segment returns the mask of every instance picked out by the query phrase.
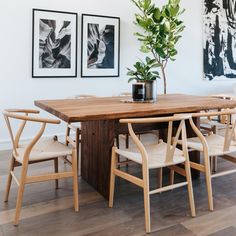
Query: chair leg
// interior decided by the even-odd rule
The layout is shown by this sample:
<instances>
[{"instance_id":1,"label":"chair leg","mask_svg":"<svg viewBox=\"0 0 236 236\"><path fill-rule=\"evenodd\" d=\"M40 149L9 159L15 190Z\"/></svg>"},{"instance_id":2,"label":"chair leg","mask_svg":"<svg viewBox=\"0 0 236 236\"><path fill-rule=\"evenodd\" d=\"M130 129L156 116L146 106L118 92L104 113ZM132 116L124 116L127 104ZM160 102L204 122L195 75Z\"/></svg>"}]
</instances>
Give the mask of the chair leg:
<instances>
[{"instance_id":1,"label":"chair leg","mask_svg":"<svg viewBox=\"0 0 236 236\"><path fill-rule=\"evenodd\" d=\"M160 189L163 185L163 168L160 168L158 172L159 176L159 187Z\"/></svg>"},{"instance_id":2,"label":"chair leg","mask_svg":"<svg viewBox=\"0 0 236 236\"><path fill-rule=\"evenodd\" d=\"M115 140L116 143L115 143L118 149L120 146L119 139L119 135L120 134L116 135Z\"/></svg>"},{"instance_id":3,"label":"chair leg","mask_svg":"<svg viewBox=\"0 0 236 236\"><path fill-rule=\"evenodd\" d=\"M71 136L70 135L70 128L71 127L67 126L66 133L66 139L65 142L67 147L69 144L69 140L68 142L67 137Z\"/></svg>"},{"instance_id":4,"label":"chair leg","mask_svg":"<svg viewBox=\"0 0 236 236\"><path fill-rule=\"evenodd\" d=\"M6 188L4 202L8 202L9 194L12 181L12 178L11 171L13 171L15 166L15 160L13 156L12 155L11 159L9 171L8 176Z\"/></svg>"},{"instance_id":5,"label":"chair leg","mask_svg":"<svg viewBox=\"0 0 236 236\"><path fill-rule=\"evenodd\" d=\"M119 135L120 134L116 135L116 147L119 148L120 146L120 141L119 143L120 139L119 141ZM120 155L117 155L118 161L118 163L121 163L120 162ZM120 165L121 164L118 164L118 169L120 169Z\"/></svg>"},{"instance_id":6,"label":"chair leg","mask_svg":"<svg viewBox=\"0 0 236 236\"><path fill-rule=\"evenodd\" d=\"M114 197L115 179L115 176L114 171L116 167L116 161L117 153L116 155L115 150L116 149L112 148L111 166L110 179L110 186L109 201L109 207L113 207Z\"/></svg>"},{"instance_id":7,"label":"chair leg","mask_svg":"<svg viewBox=\"0 0 236 236\"><path fill-rule=\"evenodd\" d=\"M125 137L126 141L126 149L130 148L129 147L129 134L126 134L126 139ZM126 162L126 167L128 167L128 160L130 160L126 158L127 164Z\"/></svg>"},{"instance_id":8,"label":"chair leg","mask_svg":"<svg viewBox=\"0 0 236 236\"><path fill-rule=\"evenodd\" d=\"M188 163L186 160L185 164L186 180L187 178L188 186L187 184L188 189L189 201L191 212L191 216L194 217L196 216L195 204L194 199L193 190L192 183L191 174L189 161Z\"/></svg>"},{"instance_id":9,"label":"chair leg","mask_svg":"<svg viewBox=\"0 0 236 236\"><path fill-rule=\"evenodd\" d=\"M174 179L175 171L171 169L170 170L170 185L173 185L174 183Z\"/></svg>"},{"instance_id":10,"label":"chair leg","mask_svg":"<svg viewBox=\"0 0 236 236\"><path fill-rule=\"evenodd\" d=\"M126 142L126 149L130 148L129 147L129 134L126 134L125 142L126 140L125 144Z\"/></svg>"},{"instance_id":11,"label":"chair leg","mask_svg":"<svg viewBox=\"0 0 236 236\"><path fill-rule=\"evenodd\" d=\"M76 131L76 137L75 142L77 153L76 152L77 161L77 165L78 175L80 175L79 170L80 165L81 167L81 161L80 156L81 158L80 152L80 148L79 146L81 142L81 132L78 128Z\"/></svg>"},{"instance_id":12,"label":"chair leg","mask_svg":"<svg viewBox=\"0 0 236 236\"><path fill-rule=\"evenodd\" d=\"M77 148L77 164L78 176L81 176L81 153L80 144L81 142L80 141L76 144Z\"/></svg>"},{"instance_id":13,"label":"chair leg","mask_svg":"<svg viewBox=\"0 0 236 236\"><path fill-rule=\"evenodd\" d=\"M150 215L150 198L148 186L147 185L145 180L144 182L144 186L143 190L144 198L144 203L145 219L145 224L146 232L149 233L151 232L151 228Z\"/></svg>"},{"instance_id":14,"label":"chair leg","mask_svg":"<svg viewBox=\"0 0 236 236\"><path fill-rule=\"evenodd\" d=\"M216 155L214 158L214 172L217 172L218 166L218 157Z\"/></svg>"},{"instance_id":15,"label":"chair leg","mask_svg":"<svg viewBox=\"0 0 236 236\"><path fill-rule=\"evenodd\" d=\"M67 162L68 161L64 160L64 164L67 164ZM67 158L67 156L64 157Z\"/></svg>"},{"instance_id":16,"label":"chair leg","mask_svg":"<svg viewBox=\"0 0 236 236\"><path fill-rule=\"evenodd\" d=\"M212 174L214 171L214 157L212 157L214 156L210 157L210 170Z\"/></svg>"},{"instance_id":17,"label":"chair leg","mask_svg":"<svg viewBox=\"0 0 236 236\"><path fill-rule=\"evenodd\" d=\"M18 190L18 194L17 198L16 209L14 221L14 226L18 226L20 213L21 209L22 202L23 196L24 191L25 183L21 183Z\"/></svg>"},{"instance_id":18,"label":"chair leg","mask_svg":"<svg viewBox=\"0 0 236 236\"><path fill-rule=\"evenodd\" d=\"M54 159L54 169L55 173L58 173L58 158ZM59 181L57 178L55 181L55 188L58 189L59 187Z\"/></svg>"},{"instance_id":19,"label":"chair leg","mask_svg":"<svg viewBox=\"0 0 236 236\"><path fill-rule=\"evenodd\" d=\"M69 144L69 140L68 142L67 137L71 136L70 135L70 128L67 124L66 133L65 138L66 136L65 143L67 147ZM64 160L64 164L67 164L67 162L68 161ZM64 157L67 158L67 156Z\"/></svg>"},{"instance_id":20,"label":"chair leg","mask_svg":"<svg viewBox=\"0 0 236 236\"><path fill-rule=\"evenodd\" d=\"M210 161L208 155L205 155L204 153L204 158L205 172L206 184L208 196L208 202L209 210L212 211L214 210L213 203L213 197L212 188L210 166Z\"/></svg>"},{"instance_id":21,"label":"chair leg","mask_svg":"<svg viewBox=\"0 0 236 236\"><path fill-rule=\"evenodd\" d=\"M73 179L73 184L74 200L74 208L77 213L79 210L79 200L78 193L79 195L78 190L78 179L77 162L77 153L75 149L72 152L72 163Z\"/></svg>"},{"instance_id":22,"label":"chair leg","mask_svg":"<svg viewBox=\"0 0 236 236\"><path fill-rule=\"evenodd\" d=\"M213 173L217 172L217 156L211 156L210 159L211 173Z\"/></svg>"},{"instance_id":23,"label":"chair leg","mask_svg":"<svg viewBox=\"0 0 236 236\"><path fill-rule=\"evenodd\" d=\"M147 233L149 233L151 232L151 228L150 211L150 203L149 186L149 172L147 167L147 163L144 163L142 167L143 185L144 203L145 221L145 228Z\"/></svg>"},{"instance_id":24,"label":"chair leg","mask_svg":"<svg viewBox=\"0 0 236 236\"><path fill-rule=\"evenodd\" d=\"M14 221L14 226L18 226L20 214L22 203L23 196L25 187L25 182L27 171L28 165L23 165L22 167L20 180L20 184L19 186L17 200L16 205L16 209Z\"/></svg>"}]
</instances>

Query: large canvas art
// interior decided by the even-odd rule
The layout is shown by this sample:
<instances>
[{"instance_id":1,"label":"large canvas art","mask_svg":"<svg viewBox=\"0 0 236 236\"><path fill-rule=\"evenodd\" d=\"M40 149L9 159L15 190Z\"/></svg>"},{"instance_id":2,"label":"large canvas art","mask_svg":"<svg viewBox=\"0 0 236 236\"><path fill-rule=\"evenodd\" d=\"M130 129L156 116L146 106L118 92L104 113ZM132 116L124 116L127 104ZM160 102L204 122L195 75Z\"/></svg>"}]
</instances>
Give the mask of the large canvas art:
<instances>
[{"instance_id":1,"label":"large canvas art","mask_svg":"<svg viewBox=\"0 0 236 236\"><path fill-rule=\"evenodd\" d=\"M115 77L119 76L119 23L120 19L117 17L104 16L83 14L82 17L82 43L81 76L84 77Z\"/></svg>"},{"instance_id":2,"label":"large canvas art","mask_svg":"<svg viewBox=\"0 0 236 236\"><path fill-rule=\"evenodd\" d=\"M226 80L236 79L236 0L204 0L204 75L205 79L210 80Z\"/></svg>"},{"instance_id":3,"label":"large canvas art","mask_svg":"<svg viewBox=\"0 0 236 236\"><path fill-rule=\"evenodd\" d=\"M72 13L64 12L33 9L33 52L32 77L76 77L77 71L77 13Z\"/></svg>"}]
</instances>

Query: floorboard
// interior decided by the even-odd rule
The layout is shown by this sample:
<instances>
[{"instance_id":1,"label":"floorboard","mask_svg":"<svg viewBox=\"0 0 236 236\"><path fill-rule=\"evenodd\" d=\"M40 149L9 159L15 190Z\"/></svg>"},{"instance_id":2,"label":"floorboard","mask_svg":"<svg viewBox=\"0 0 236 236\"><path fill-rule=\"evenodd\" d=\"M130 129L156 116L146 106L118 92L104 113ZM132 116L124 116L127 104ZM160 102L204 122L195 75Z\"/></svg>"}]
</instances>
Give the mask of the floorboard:
<instances>
[{"instance_id":1,"label":"floorboard","mask_svg":"<svg viewBox=\"0 0 236 236\"><path fill-rule=\"evenodd\" d=\"M8 203L3 202L10 152L5 151L0 153L0 236L18 236L65 235L72 236L76 235L121 236L128 236L145 235L144 222L143 197L141 189L121 179L117 179L116 184L115 200L113 209L108 208L108 202L84 181L79 178L80 213L75 213L73 209L73 202L72 181L69 179L59 181L59 189L55 190L54 185L54 181L35 184L27 186L24 196L20 224L17 228L12 225L14 213L17 191L17 186L13 183ZM199 179L193 181L197 215L194 219L190 217L190 213L186 187L181 188L171 191L151 196L151 209L152 235L166 236L179 235L187 236L198 235L227 236L236 235L236 188L234 188L236 180L236 174L213 179L213 185L215 212L208 211L205 183L203 176ZM32 165L29 170L33 173L53 170L53 162ZM157 175L156 171L151 171L151 187L156 187L158 183ZM135 165L128 166L128 171L140 176L140 169ZM229 168L228 164L224 161L219 160L219 164L220 168ZM60 166L61 170L69 168L61 161ZM168 176L164 176L164 182L168 183ZM177 181L181 181L181 177L176 177Z\"/></svg>"}]
</instances>

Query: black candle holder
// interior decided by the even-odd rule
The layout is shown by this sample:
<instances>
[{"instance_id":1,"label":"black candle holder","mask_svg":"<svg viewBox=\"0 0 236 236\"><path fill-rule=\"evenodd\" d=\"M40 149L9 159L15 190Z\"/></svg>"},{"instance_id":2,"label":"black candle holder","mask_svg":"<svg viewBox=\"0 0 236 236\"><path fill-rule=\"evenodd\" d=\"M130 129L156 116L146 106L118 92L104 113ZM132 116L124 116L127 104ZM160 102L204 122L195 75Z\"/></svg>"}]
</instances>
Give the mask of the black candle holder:
<instances>
[{"instance_id":1,"label":"black candle holder","mask_svg":"<svg viewBox=\"0 0 236 236\"><path fill-rule=\"evenodd\" d=\"M143 83L136 83L132 84L132 95L133 101L144 101L145 97L145 84Z\"/></svg>"}]
</instances>

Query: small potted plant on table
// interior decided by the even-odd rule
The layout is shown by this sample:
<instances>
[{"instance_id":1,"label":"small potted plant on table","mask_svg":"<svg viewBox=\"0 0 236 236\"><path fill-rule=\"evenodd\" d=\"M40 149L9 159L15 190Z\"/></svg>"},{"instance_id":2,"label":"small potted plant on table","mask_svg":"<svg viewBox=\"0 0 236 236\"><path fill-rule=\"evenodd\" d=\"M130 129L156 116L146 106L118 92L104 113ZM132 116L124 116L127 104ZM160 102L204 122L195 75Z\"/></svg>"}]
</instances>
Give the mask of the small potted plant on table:
<instances>
[{"instance_id":1,"label":"small potted plant on table","mask_svg":"<svg viewBox=\"0 0 236 236\"><path fill-rule=\"evenodd\" d=\"M130 76L128 82L135 80L138 82L140 82L144 83L145 95L144 100L147 101L156 101L157 96L156 85L156 79L160 77L158 71L155 71L155 68L159 66L155 59L151 59L148 57L146 57L145 61L140 60L133 65L135 69L126 68L129 70L128 71L127 75Z\"/></svg>"}]
</instances>

